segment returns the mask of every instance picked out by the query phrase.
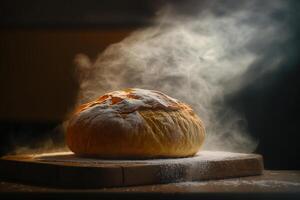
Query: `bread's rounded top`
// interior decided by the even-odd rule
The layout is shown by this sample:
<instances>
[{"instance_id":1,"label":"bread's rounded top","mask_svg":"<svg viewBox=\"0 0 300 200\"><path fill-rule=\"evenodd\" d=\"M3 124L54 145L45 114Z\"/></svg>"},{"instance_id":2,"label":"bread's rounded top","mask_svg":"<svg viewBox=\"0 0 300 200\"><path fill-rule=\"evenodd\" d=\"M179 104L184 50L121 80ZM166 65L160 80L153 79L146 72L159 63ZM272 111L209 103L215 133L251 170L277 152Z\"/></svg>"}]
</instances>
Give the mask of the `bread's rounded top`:
<instances>
[{"instance_id":1,"label":"bread's rounded top","mask_svg":"<svg viewBox=\"0 0 300 200\"><path fill-rule=\"evenodd\" d=\"M173 110L177 110L184 109L193 110L189 106L161 92L153 90L140 89L136 88L130 88L122 90L107 93L101 96L97 99L91 102L79 106L75 113L78 113L96 105L100 106L99 109L105 109L109 108L121 114L126 114L134 112L138 110L151 109Z\"/></svg>"}]
</instances>

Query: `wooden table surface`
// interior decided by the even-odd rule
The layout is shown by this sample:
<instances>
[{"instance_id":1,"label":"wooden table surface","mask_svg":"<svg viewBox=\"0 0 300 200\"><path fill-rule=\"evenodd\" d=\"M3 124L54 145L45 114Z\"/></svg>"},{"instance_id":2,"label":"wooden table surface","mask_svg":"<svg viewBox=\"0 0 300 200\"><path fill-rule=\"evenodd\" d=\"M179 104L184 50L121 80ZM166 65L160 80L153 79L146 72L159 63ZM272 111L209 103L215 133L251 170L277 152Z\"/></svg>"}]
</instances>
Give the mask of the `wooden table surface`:
<instances>
[{"instance_id":1,"label":"wooden table surface","mask_svg":"<svg viewBox=\"0 0 300 200\"><path fill-rule=\"evenodd\" d=\"M149 199L158 198L168 199L172 198L197 199L203 198L210 199L232 199L233 197L236 199L242 198L252 199L300 199L300 171L275 171L265 170L262 176L256 176L236 178L221 180L194 182L186 182L155 185L151 185L128 187L110 188L88 189L80 190L76 189L63 189L29 185L0 181L0 194L5 196L7 198L18 198L23 199L26 197L32 198L49 197L55 198L64 196L65 197L70 197L73 199L86 199L87 196L89 199L110 198L121 198L128 197L132 199L137 198Z\"/></svg>"}]
</instances>

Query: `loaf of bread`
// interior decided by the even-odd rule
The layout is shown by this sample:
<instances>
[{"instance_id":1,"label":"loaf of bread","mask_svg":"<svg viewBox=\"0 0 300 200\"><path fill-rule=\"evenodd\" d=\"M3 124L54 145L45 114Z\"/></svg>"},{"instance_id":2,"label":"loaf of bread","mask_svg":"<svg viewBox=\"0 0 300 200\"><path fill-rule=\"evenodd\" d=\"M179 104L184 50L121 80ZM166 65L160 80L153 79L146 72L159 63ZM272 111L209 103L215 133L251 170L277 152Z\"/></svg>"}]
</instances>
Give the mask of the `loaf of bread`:
<instances>
[{"instance_id":1,"label":"loaf of bread","mask_svg":"<svg viewBox=\"0 0 300 200\"><path fill-rule=\"evenodd\" d=\"M166 95L158 91L132 88L105 94L94 101L79 106L71 117L68 122L66 133L66 141L69 149L79 156L120 159L129 158L151 158L186 157L191 156L197 153L203 143L205 135L205 131L203 123L188 105Z\"/></svg>"}]
</instances>

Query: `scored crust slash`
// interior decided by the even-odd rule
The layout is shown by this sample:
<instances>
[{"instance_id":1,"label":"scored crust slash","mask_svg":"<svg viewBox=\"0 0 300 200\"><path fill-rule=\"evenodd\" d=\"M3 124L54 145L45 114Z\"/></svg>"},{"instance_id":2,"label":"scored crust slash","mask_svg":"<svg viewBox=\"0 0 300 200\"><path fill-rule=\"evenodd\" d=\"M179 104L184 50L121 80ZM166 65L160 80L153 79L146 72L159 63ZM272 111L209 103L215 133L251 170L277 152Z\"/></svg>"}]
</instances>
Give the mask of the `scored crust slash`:
<instances>
[{"instance_id":1,"label":"scored crust slash","mask_svg":"<svg viewBox=\"0 0 300 200\"><path fill-rule=\"evenodd\" d=\"M161 92L152 90L131 88L123 90L111 92L106 94L91 102L79 106L69 120L66 133L66 139L68 147L78 156L89 157L114 158L132 158L139 159L143 158L174 157L186 157L195 155L199 150L204 141L205 133L204 125L200 118L196 115L190 106Z\"/></svg>"}]
</instances>

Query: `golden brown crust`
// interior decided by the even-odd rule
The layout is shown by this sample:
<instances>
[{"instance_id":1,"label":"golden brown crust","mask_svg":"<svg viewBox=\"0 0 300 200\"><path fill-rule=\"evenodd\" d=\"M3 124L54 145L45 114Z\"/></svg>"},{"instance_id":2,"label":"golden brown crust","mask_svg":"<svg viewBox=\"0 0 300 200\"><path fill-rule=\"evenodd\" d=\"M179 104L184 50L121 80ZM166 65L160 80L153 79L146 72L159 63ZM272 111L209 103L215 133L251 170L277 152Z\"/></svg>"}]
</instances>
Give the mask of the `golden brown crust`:
<instances>
[{"instance_id":1,"label":"golden brown crust","mask_svg":"<svg viewBox=\"0 0 300 200\"><path fill-rule=\"evenodd\" d=\"M204 140L205 132L204 127L202 122L189 106L160 92L151 90L145 90L133 88L121 91L117 91L106 94L94 101L83 105L78 108L70 119L68 124L66 136L67 144L74 153L83 156L103 157L112 158L144 158L167 157L184 157L194 155L200 148Z\"/></svg>"}]
</instances>

